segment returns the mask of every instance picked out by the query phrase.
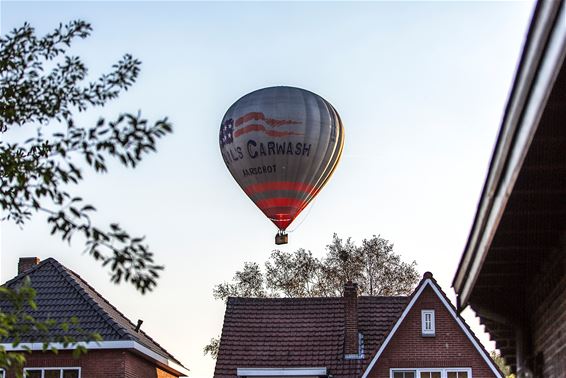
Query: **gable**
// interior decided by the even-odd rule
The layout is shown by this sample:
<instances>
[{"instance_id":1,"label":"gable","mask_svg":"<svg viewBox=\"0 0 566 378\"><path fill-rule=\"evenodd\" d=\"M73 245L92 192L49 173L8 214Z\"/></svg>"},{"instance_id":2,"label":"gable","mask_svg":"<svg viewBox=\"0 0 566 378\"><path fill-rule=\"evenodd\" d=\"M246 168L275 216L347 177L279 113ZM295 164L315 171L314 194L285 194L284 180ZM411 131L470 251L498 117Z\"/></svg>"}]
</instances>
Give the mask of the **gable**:
<instances>
[{"instance_id":1,"label":"gable","mask_svg":"<svg viewBox=\"0 0 566 378\"><path fill-rule=\"evenodd\" d=\"M25 277L29 277L36 292L37 309L28 311L38 320L43 321L50 319L59 323L69 321L74 315L79 321L79 327L87 334L98 333L104 341L83 343L88 350L100 350L109 349L113 350L128 349L159 364L184 374L189 372L175 358L156 342L141 330L136 330L136 326L130 321L115 307L78 275L65 267L53 258L48 258L8 281L4 285L11 288L17 287ZM5 338L0 346L9 351L30 350L42 350L42 343L37 342L38 334L32 330L22 335L20 344L16 346L11 345L13 339ZM49 336L55 338L65 336L71 336L80 341L84 333L72 328L66 331L59 327L55 327L49 331ZM51 344L61 350L73 348L73 345ZM8 308L11 304L4 300L0 300L0 308Z\"/></svg>"},{"instance_id":2,"label":"gable","mask_svg":"<svg viewBox=\"0 0 566 378\"><path fill-rule=\"evenodd\" d=\"M431 279L426 279L417 290L407 308L390 333L388 338L377 352L363 376L368 378L379 377L390 377L390 369L397 368L418 368L422 367L433 368L471 368L472 377L501 377L500 373L469 329L456 313L444 295ZM421 310L434 310L435 318L435 337L422 336Z\"/></svg>"}]
</instances>

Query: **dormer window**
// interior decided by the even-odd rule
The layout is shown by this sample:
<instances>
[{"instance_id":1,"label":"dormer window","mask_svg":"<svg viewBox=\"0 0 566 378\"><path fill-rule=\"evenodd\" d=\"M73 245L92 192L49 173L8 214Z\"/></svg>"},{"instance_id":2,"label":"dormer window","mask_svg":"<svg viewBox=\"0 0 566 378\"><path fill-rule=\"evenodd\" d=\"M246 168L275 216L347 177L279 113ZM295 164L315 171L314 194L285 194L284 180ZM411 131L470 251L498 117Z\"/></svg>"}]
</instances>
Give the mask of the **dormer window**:
<instances>
[{"instance_id":1,"label":"dormer window","mask_svg":"<svg viewBox=\"0 0 566 378\"><path fill-rule=\"evenodd\" d=\"M421 312L422 326L422 336L431 337L431 336L435 336L435 315L434 310L422 310Z\"/></svg>"}]
</instances>

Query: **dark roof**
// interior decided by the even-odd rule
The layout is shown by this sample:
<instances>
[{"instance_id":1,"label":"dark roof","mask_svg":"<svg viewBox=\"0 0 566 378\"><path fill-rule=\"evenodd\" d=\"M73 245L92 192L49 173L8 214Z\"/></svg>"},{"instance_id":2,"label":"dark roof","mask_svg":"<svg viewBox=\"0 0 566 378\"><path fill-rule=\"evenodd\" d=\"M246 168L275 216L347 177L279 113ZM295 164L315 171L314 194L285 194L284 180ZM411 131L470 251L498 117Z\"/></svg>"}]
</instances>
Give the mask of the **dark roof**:
<instances>
[{"instance_id":1,"label":"dark roof","mask_svg":"<svg viewBox=\"0 0 566 378\"><path fill-rule=\"evenodd\" d=\"M97 333L101 335L104 341L135 341L156 353L182 366L181 363L150 337L142 331L136 332L135 325L131 322L119 311L76 273L65 267L53 258L48 258L32 268L20 274L3 285L12 288L19 287L26 276L30 278L32 287L36 290L36 296L37 310L29 312L38 320L54 319L58 322L66 322L74 316L79 319L79 326L87 333ZM29 342L36 341L33 334L24 335L22 342ZM50 334L54 336L64 335L63 331L59 329L53 329ZM9 306L5 301L0 301L0 308L5 308ZM4 339L7 343L13 341Z\"/></svg>"},{"instance_id":2,"label":"dark roof","mask_svg":"<svg viewBox=\"0 0 566 378\"><path fill-rule=\"evenodd\" d=\"M358 304L358 329L364 336L365 359L357 360L344 360L344 298L228 298L219 352L214 377L236 376L236 368L326 367L334 377L356 377L360 375L372 356L384 340L386 335L399 317L409 301L409 297L368 297L360 296Z\"/></svg>"}]
</instances>

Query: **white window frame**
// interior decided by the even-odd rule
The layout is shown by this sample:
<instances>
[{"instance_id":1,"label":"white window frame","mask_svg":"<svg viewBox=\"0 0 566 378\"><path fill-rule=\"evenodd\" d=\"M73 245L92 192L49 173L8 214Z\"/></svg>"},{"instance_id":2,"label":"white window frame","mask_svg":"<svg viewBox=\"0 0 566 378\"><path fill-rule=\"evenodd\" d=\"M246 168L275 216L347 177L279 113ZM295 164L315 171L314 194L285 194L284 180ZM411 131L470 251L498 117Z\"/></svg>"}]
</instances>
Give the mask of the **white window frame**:
<instances>
[{"instance_id":1,"label":"white window frame","mask_svg":"<svg viewBox=\"0 0 566 378\"><path fill-rule=\"evenodd\" d=\"M421 320L422 336L429 337L435 336L435 311L433 310L421 310ZM427 315L430 315L431 328L429 330L426 326L426 320L425 320Z\"/></svg>"},{"instance_id":2,"label":"white window frame","mask_svg":"<svg viewBox=\"0 0 566 378\"><path fill-rule=\"evenodd\" d=\"M392 369L391 376L391 378L393 378L394 373L404 373L402 374L408 373L412 373L414 377L415 378L417 378L416 373L417 372L413 369L404 370L402 369Z\"/></svg>"},{"instance_id":3,"label":"white window frame","mask_svg":"<svg viewBox=\"0 0 566 378\"><path fill-rule=\"evenodd\" d=\"M470 368L454 367L456 368L447 367L449 368L390 368L390 378L394 378L394 372L415 372L415 378L420 378L420 373L425 372L441 372L441 378L448 378L448 373L457 372L467 372L468 378L472 378L472 369Z\"/></svg>"},{"instance_id":4,"label":"white window frame","mask_svg":"<svg viewBox=\"0 0 566 378\"><path fill-rule=\"evenodd\" d=\"M6 373L4 369L2 368L0 368L0 378L4 378L6 377Z\"/></svg>"},{"instance_id":5,"label":"white window frame","mask_svg":"<svg viewBox=\"0 0 566 378\"><path fill-rule=\"evenodd\" d=\"M272 377L276 378L283 377L294 376L299 378L314 377L325 377L328 375L327 368L237 368L237 377Z\"/></svg>"},{"instance_id":6,"label":"white window frame","mask_svg":"<svg viewBox=\"0 0 566 378\"><path fill-rule=\"evenodd\" d=\"M26 378L26 372L32 370L41 370L41 378L44 378L45 372L45 371L52 370L60 370L60 378L64 377L63 376L63 370L69 370L71 369L78 370L79 375L78 378L81 378L82 374L81 373L81 367L67 366L63 366L65 367L34 367L24 368L24 378Z\"/></svg>"}]
</instances>

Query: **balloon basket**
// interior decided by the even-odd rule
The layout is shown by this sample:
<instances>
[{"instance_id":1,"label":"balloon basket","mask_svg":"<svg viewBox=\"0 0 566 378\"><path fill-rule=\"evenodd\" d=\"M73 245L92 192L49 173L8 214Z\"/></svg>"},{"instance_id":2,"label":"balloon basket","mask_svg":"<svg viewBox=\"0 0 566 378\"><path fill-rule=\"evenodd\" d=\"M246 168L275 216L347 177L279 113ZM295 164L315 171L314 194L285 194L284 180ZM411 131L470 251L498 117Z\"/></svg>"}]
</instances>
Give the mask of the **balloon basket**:
<instances>
[{"instance_id":1,"label":"balloon basket","mask_svg":"<svg viewBox=\"0 0 566 378\"><path fill-rule=\"evenodd\" d=\"M288 234L287 234L282 231L279 231L275 236L275 244L278 245L287 244L288 242Z\"/></svg>"}]
</instances>

